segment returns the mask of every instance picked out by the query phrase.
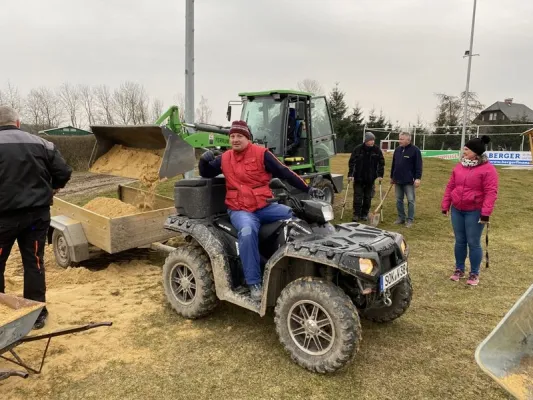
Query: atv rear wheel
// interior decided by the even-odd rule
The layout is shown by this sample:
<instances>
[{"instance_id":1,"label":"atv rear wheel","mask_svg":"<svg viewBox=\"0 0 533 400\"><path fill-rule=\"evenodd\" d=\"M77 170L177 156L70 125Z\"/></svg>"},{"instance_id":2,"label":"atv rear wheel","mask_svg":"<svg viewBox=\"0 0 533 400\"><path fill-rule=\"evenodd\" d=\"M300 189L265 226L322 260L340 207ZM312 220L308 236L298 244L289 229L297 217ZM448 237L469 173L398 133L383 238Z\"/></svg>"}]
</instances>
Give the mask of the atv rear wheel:
<instances>
[{"instance_id":1,"label":"atv rear wheel","mask_svg":"<svg viewBox=\"0 0 533 400\"><path fill-rule=\"evenodd\" d=\"M288 284L283 290L277 301L275 312L275 318L276 330L280 341L293 360L301 366L311 371L320 373L333 372L341 368L351 361L358 351L361 338L361 329L359 317L355 308L349 297L338 287L322 279L307 277L298 279Z\"/></svg>"},{"instance_id":2,"label":"atv rear wheel","mask_svg":"<svg viewBox=\"0 0 533 400\"><path fill-rule=\"evenodd\" d=\"M317 182L316 188L323 190L325 196L323 200L333 205L334 200L334 196L335 190L332 182L325 178L323 180L318 183Z\"/></svg>"},{"instance_id":3,"label":"atv rear wheel","mask_svg":"<svg viewBox=\"0 0 533 400\"><path fill-rule=\"evenodd\" d=\"M214 280L210 260L202 248L195 246L184 246L178 248L168 256L163 267L163 284L166 296L168 301L177 313L189 319L194 319L202 317L210 313L215 307L217 303Z\"/></svg>"},{"instance_id":4,"label":"atv rear wheel","mask_svg":"<svg viewBox=\"0 0 533 400\"><path fill-rule=\"evenodd\" d=\"M391 294L390 298L392 303L389 307L385 306L377 308L371 308L367 310L362 310L361 313L362 317L373 322L384 323L393 321L403 315L409 307L412 297L412 287L410 278L404 278L403 280L391 289Z\"/></svg>"}]
</instances>

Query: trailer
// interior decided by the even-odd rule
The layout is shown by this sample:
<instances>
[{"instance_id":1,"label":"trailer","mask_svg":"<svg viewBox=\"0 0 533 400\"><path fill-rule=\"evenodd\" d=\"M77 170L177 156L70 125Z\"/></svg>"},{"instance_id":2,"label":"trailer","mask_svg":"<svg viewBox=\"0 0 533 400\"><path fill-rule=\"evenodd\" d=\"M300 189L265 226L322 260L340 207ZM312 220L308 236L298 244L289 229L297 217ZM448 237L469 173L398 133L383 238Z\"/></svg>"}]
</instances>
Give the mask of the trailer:
<instances>
[{"instance_id":1,"label":"trailer","mask_svg":"<svg viewBox=\"0 0 533 400\"><path fill-rule=\"evenodd\" d=\"M113 218L101 215L56 197L51 208L51 222L48 234L48 243L53 245L54 254L57 264L65 268L98 256L103 253L114 254L135 248L150 247L166 251L174 250L160 243L177 236L175 232L164 229L164 223L168 216L176 213L173 198L154 194L153 209L131 215ZM118 199L128 204L137 205L143 202L146 196L153 196L146 191L130 186L118 185Z\"/></svg>"}]
</instances>

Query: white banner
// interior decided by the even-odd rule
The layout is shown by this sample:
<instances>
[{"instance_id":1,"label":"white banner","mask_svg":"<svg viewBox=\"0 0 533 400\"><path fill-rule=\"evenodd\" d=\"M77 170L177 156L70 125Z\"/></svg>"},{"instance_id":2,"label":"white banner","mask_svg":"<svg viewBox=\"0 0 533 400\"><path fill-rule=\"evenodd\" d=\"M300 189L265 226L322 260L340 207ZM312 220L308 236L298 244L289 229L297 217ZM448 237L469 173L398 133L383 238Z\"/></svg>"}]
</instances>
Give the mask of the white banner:
<instances>
[{"instance_id":1,"label":"white banner","mask_svg":"<svg viewBox=\"0 0 533 400\"><path fill-rule=\"evenodd\" d=\"M487 155L491 163L495 165L531 165L532 157L531 152L507 151L487 151Z\"/></svg>"}]
</instances>

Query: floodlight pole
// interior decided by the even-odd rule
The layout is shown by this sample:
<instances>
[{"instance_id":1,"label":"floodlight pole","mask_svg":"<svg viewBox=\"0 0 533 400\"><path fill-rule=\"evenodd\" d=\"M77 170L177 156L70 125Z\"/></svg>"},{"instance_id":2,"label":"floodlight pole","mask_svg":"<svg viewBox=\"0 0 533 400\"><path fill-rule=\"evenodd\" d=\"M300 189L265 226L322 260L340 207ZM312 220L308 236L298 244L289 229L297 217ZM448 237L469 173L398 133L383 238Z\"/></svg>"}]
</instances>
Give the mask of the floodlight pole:
<instances>
[{"instance_id":1,"label":"floodlight pole","mask_svg":"<svg viewBox=\"0 0 533 400\"><path fill-rule=\"evenodd\" d=\"M185 111L184 115L186 124L194 124L194 46L194 0L186 0L186 19L185 30L186 28L185 37ZM185 178L192 178L194 175L194 170L188 171L184 174Z\"/></svg>"},{"instance_id":2,"label":"floodlight pole","mask_svg":"<svg viewBox=\"0 0 533 400\"><path fill-rule=\"evenodd\" d=\"M466 55L468 58L467 79L466 84L464 104L463 117L463 123L461 141L460 153L460 157L465 144L465 140L468 108L469 88L471 68L472 57L475 56L472 54L473 48L473 42L475 22L476 10L477 0L474 0L472 22L470 40L470 45L468 54Z\"/></svg>"}]
</instances>

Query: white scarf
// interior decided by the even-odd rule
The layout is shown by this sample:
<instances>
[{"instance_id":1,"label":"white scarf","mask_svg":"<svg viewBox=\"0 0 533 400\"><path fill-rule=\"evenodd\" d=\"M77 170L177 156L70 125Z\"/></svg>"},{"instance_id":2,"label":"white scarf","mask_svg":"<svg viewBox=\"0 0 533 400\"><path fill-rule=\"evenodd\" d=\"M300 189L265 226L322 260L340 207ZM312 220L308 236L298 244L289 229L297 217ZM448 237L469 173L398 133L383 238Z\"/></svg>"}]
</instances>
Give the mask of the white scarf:
<instances>
[{"instance_id":1,"label":"white scarf","mask_svg":"<svg viewBox=\"0 0 533 400\"><path fill-rule=\"evenodd\" d=\"M470 160L463 157L461 161L461 164L466 167L475 167L475 166L479 165L479 159Z\"/></svg>"}]
</instances>

